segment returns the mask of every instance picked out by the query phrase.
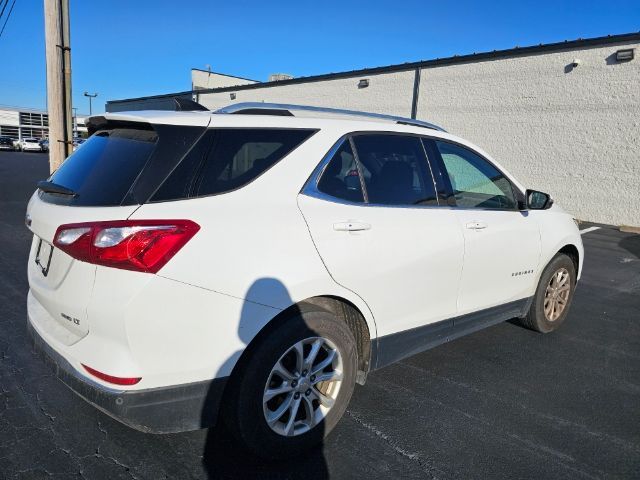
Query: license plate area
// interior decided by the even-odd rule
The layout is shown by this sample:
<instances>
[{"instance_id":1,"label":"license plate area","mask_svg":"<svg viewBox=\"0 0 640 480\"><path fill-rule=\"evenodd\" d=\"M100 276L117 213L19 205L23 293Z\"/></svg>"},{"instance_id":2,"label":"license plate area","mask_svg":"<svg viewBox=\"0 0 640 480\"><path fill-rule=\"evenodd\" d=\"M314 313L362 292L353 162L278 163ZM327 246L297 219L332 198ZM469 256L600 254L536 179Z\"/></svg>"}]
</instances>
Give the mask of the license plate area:
<instances>
[{"instance_id":1,"label":"license plate area","mask_svg":"<svg viewBox=\"0 0 640 480\"><path fill-rule=\"evenodd\" d=\"M53 251L53 246L39 238L38 241L37 252L36 250L35 261L36 265L40 268L41 272L45 277L48 275L52 257Z\"/></svg>"}]
</instances>

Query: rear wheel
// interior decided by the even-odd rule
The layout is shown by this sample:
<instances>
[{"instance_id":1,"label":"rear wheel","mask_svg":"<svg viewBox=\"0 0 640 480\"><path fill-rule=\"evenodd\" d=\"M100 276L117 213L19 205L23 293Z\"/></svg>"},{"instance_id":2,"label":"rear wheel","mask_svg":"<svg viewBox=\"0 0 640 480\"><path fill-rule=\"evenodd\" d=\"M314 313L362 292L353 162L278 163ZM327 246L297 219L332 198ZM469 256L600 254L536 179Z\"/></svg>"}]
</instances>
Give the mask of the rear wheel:
<instances>
[{"instance_id":1,"label":"rear wheel","mask_svg":"<svg viewBox=\"0 0 640 480\"><path fill-rule=\"evenodd\" d=\"M296 455L318 444L327 436L343 415L354 389L357 360L355 342L349 328L328 312L319 311L301 313L289 319L252 348L248 358L233 375L225 401L223 420L236 438L255 454L268 458L282 458Z\"/></svg>"},{"instance_id":2,"label":"rear wheel","mask_svg":"<svg viewBox=\"0 0 640 480\"><path fill-rule=\"evenodd\" d=\"M548 333L557 329L565 320L569 311L576 285L576 271L575 266L571 258L564 254L559 253L549 263L542 274L530 309L526 316L520 319L521 323L526 327L542 333Z\"/></svg>"}]
</instances>

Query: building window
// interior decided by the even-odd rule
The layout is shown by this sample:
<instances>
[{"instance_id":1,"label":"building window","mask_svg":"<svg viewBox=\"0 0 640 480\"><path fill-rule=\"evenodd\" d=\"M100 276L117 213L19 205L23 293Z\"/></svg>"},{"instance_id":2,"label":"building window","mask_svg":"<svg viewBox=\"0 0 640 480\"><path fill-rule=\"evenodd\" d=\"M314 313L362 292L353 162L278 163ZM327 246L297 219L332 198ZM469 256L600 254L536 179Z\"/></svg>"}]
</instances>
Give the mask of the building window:
<instances>
[{"instance_id":1,"label":"building window","mask_svg":"<svg viewBox=\"0 0 640 480\"><path fill-rule=\"evenodd\" d=\"M19 127L11 126L4 126L0 125L0 136L7 136L12 138L16 140L19 139Z\"/></svg>"},{"instance_id":2,"label":"building window","mask_svg":"<svg viewBox=\"0 0 640 480\"><path fill-rule=\"evenodd\" d=\"M27 126L48 126L48 115L40 113L24 112L19 113L20 124Z\"/></svg>"}]
</instances>

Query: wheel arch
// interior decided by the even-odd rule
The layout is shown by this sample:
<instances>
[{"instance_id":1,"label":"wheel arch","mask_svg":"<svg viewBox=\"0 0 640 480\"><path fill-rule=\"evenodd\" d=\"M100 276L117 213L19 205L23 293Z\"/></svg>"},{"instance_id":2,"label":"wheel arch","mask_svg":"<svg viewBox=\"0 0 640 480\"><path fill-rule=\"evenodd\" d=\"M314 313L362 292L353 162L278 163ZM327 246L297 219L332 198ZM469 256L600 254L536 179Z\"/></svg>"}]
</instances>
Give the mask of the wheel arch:
<instances>
[{"instance_id":1,"label":"wheel arch","mask_svg":"<svg viewBox=\"0 0 640 480\"><path fill-rule=\"evenodd\" d=\"M581 261L580 253L577 247L573 244L567 244L560 248L557 253L562 253L566 255L571 259L573 263L575 268L576 276L578 276L580 269L580 259Z\"/></svg>"},{"instance_id":2,"label":"wheel arch","mask_svg":"<svg viewBox=\"0 0 640 480\"><path fill-rule=\"evenodd\" d=\"M358 362L358 371L356 377L356 382L361 385L365 383L367 375L371 368L370 364L372 351L371 342L376 340L372 336L368 322L359 308L346 298L332 295L321 295L308 298L293 304L281 311L262 327L247 345L235 364L230 375L232 379L235 373L243 368L251 356L251 353L260 342L293 316L313 311L323 311L330 312L347 325L353 334L356 343Z\"/></svg>"}]
</instances>

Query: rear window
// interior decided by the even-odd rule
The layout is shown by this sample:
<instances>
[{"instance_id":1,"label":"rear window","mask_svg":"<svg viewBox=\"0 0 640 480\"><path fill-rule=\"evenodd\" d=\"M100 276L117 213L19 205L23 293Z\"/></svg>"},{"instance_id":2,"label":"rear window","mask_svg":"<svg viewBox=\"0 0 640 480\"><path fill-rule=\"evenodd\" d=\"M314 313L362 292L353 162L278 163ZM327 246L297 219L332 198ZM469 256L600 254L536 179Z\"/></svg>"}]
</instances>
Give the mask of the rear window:
<instances>
[{"instance_id":1,"label":"rear window","mask_svg":"<svg viewBox=\"0 0 640 480\"><path fill-rule=\"evenodd\" d=\"M209 130L164 183L154 196L152 201L161 201L225 193L242 187L252 181L287 155L313 134L315 130L297 129L247 129L213 129Z\"/></svg>"},{"instance_id":2,"label":"rear window","mask_svg":"<svg viewBox=\"0 0 640 480\"><path fill-rule=\"evenodd\" d=\"M154 150L158 138L156 132L149 129L117 128L112 130L98 131L85 142L82 148L75 151L51 177L49 181L73 190L78 196L71 202L75 205L90 206L112 206L119 205L144 167Z\"/></svg>"}]
</instances>

